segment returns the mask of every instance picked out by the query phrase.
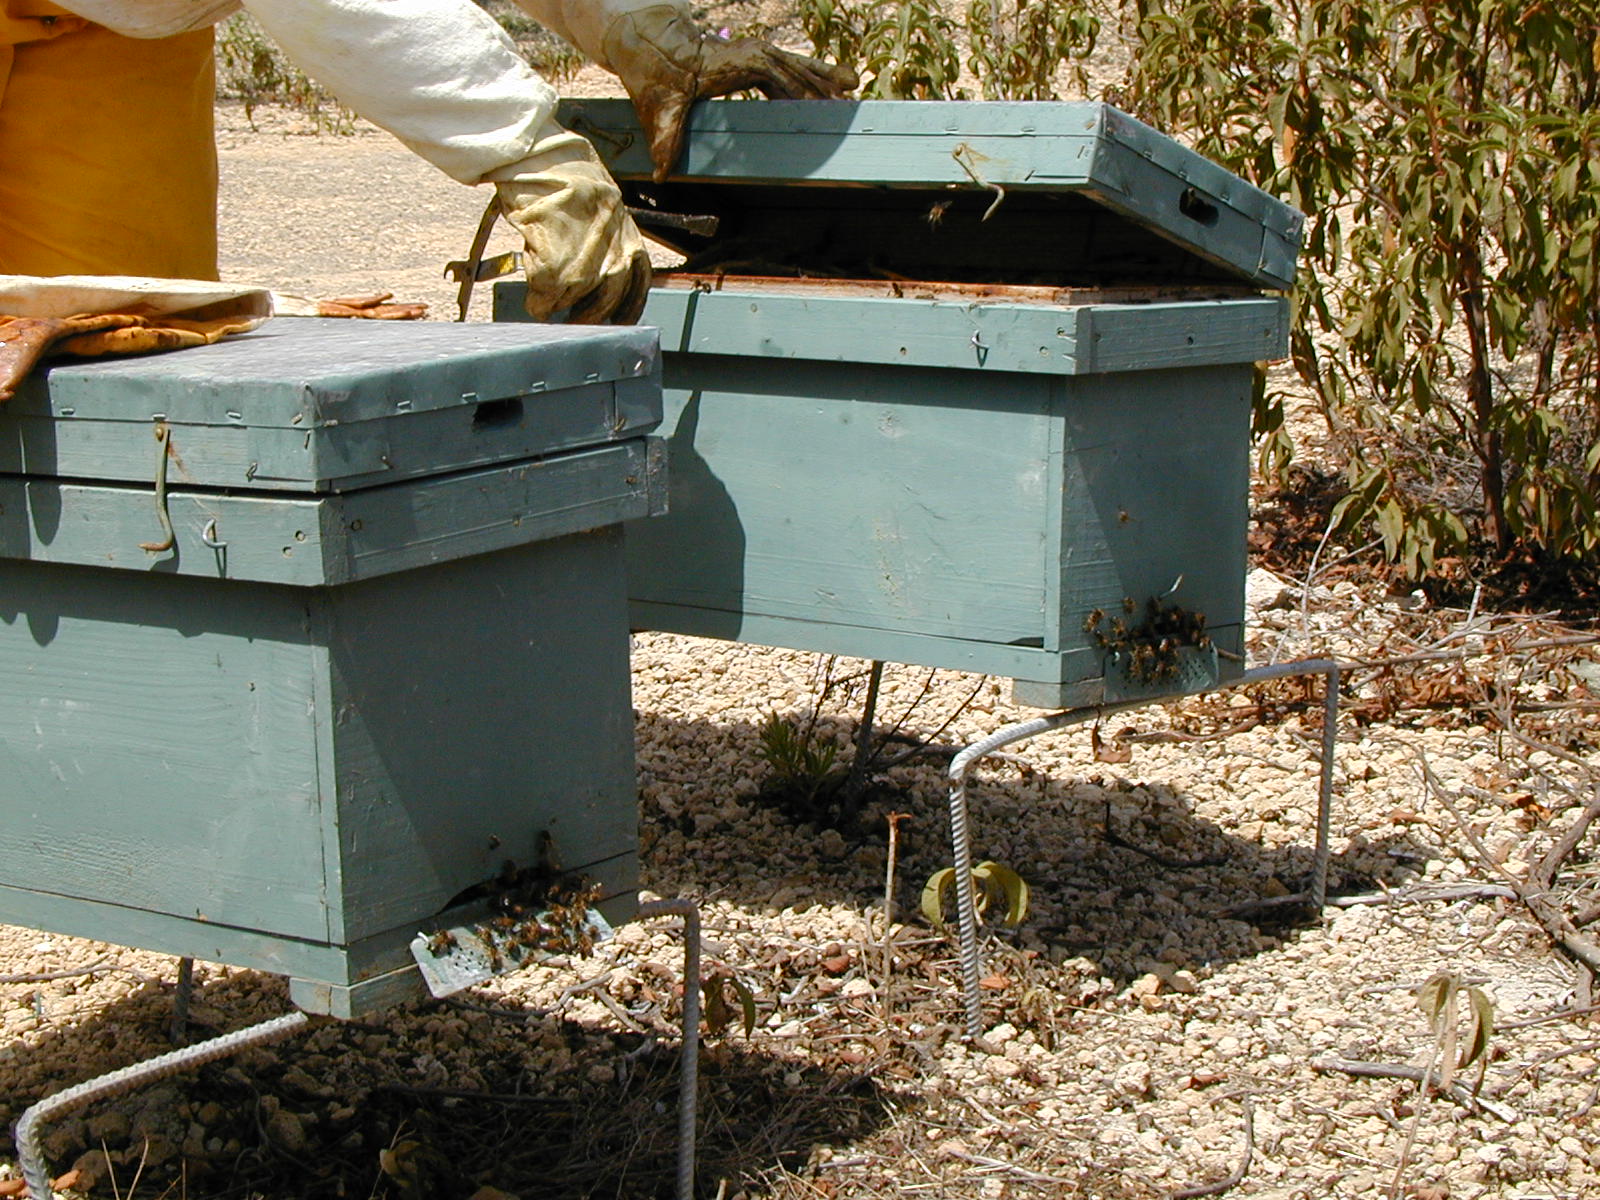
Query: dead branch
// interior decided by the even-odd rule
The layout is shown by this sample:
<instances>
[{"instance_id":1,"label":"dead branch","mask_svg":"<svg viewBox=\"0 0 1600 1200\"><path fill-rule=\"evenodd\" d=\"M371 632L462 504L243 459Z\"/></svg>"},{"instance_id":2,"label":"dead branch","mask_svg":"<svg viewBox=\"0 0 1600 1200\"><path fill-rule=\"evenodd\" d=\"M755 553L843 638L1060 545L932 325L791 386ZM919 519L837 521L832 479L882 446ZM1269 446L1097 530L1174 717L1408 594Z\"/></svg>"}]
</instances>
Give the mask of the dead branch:
<instances>
[{"instance_id":1,"label":"dead branch","mask_svg":"<svg viewBox=\"0 0 1600 1200\"><path fill-rule=\"evenodd\" d=\"M1193 860L1179 860L1135 844L1120 837L1111 827L1111 804L1108 798L1104 804L1102 838L1109 845L1136 853L1166 869L1173 870L1184 870L1225 865L1229 859L1227 854L1207 856Z\"/></svg>"},{"instance_id":2,"label":"dead branch","mask_svg":"<svg viewBox=\"0 0 1600 1200\"><path fill-rule=\"evenodd\" d=\"M417 1097L462 1100L472 1100L500 1104L525 1104L571 1106L571 1097L550 1096L516 1093L495 1093L462 1089L436 1088L408 1085L392 1082L378 1084L373 1090Z\"/></svg>"},{"instance_id":3,"label":"dead branch","mask_svg":"<svg viewBox=\"0 0 1600 1200\"><path fill-rule=\"evenodd\" d=\"M1329 898L1328 905L1336 907L1354 907L1395 903L1419 903L1477 898L1492 899L1518 899L1517 893L1512 887L1496 884L1476 883L1429 884L1423 883L1388 891Z\"/></svg>"},{"instance_id":4,"label":"dead branch","mask_svg":"<svg viewBox=\"0 0 1600 1200\"><path fill-rule=\"evenodd\" d=\"M1600 816L1600 787L1596 787L1593 798L1550 849L1529 872L1529 885L1548 890L1561 866L1577 847L1595 819Z\"/></svg>"},{"instance_id":5,"label":"dead branch","mask_svg":"<svg viewBox=\"0 0 1600 1200\"><path fill-rule=\"evenodd\" d=\"M29 983L44 982L95 974L100 971L114 969L107 967L107 956L101 956L86 967L49 972L29 973L6 975L0 975L0 984Z\"/></svg>"},{"instance_id":6,"label":"dead branch","mask_svg":"<svg viewBox=\"0 0 1600 1200\"><path fill-rule=\"evenodd\" d=\"M1514 1123L1518 1113L1508 1107L1475 1095L1461 1083L1453 1082L1447 1087L1442 1087L1439 1073L1407 1065L1330 1057L1311 1061L1312 1069L1324 1072L1338 1072L1359 1077L1400 1079L1420 1084L1425 1081L1433 1088L1444 1093L1469 1110L1485 1112L1506 1123Z\"/></svg>"},{"instance_id":7,"label":"dead branch","mask_svg":"<svg viewBox=\"0 0 1600 1200\"><path fill-rule=\"evenodd\" d=\"M1525 1028L1600 1012L1600 1005L1589 1005L1582 1007L1570 1008L1536 1017L1510 1022L1497 1022L1498 1032Z\"/></svg>"},{"instance_id":8,"label":"dead branch","mask_svg":"<svg viewBox=\"0 0 1600 1200\"><path fill-rule=\"evenodd\" d=\"M947 1151L948 1156L977 1165L1009 1173L1026 1180L1033 1182L1062 1185L1070 1184L1076 1181L1061 1177L1037 1172L1001 1160L962 1151Z\"/></svg>"},{"instance_id":9,"label":"dead branch","mask_svg":"<svg viewBox=\"0 0 1600 1200\"><path fill-rule=\"evenodd\" d=\"M1197 1198L1221 1194L1243 1181L1252 1162L1254 1145L1253 1108L1250 1095L1241 1096L1244 1128L1244 1149L1239 1166L1225 1178L1209 1184L1197 1185L1168 1193L1167 1200L1193 1200Z\"/></svg>"},{"instance_id":10,"label":"dead branch","mask_svg":"<svg viewBox=\"0 0 1600 1200\"><path fill-rule=\"evenodd\" d=\"M1550 898L1548 885L1537 885L1530 880L1518 879L1497 862L1479 837L1474 833L1437 778L1424 761L1422 770L1430 792L1447 810L1482 861L1506 879L1516 892L1518 897L1551 939L1591 973L1600 973L1600 944L1580 933L1557 903ZM1581 816L1578 820L1586 828L1593 816Z\"/></svg>"}]
</instances>

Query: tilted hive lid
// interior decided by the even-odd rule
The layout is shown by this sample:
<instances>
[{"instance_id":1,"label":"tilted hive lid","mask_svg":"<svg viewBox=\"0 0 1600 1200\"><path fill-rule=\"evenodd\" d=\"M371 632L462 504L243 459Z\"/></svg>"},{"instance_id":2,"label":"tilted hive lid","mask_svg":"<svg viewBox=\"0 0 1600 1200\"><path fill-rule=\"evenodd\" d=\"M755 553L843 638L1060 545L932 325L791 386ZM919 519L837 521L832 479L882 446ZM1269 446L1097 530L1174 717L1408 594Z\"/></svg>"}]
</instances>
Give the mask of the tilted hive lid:
<instances>
[{"instance_id":1,"label":"tilted hive lid","mask_svg":"<svg viewBox=\"0 0 1600 1200\"><path fill-rule=\"evenodd\" d=\"M691 270L762 276L790 270L821 275L1078 286L1229 284L1280 290L1292 286L1303 230L1302 214L1139 121L1105 104L1082 102L715 101L696 106L682 159L666 183L652 183L646 141L628 100L565 101L557 118L591 140L634 204L665 214L718 217L713 236L652 222L646 231L687 254Z\"/></svg>"}]
</instances>

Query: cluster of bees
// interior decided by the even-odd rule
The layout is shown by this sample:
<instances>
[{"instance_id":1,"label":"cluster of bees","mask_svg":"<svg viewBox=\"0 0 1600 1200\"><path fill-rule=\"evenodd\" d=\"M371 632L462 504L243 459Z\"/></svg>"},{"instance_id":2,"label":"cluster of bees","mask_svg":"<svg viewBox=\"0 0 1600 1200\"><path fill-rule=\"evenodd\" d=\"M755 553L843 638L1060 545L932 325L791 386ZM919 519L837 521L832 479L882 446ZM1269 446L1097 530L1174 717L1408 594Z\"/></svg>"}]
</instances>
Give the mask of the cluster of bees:
<instances>
[{"instance_id":1,"label":"cluster of bees","mask_svg":"<svg viewBox=\"0 0 1600 1200\"><path fill-rule=\"evenodd\" d=\"M499 973L508 959L517 966L536 955L573 954L586 957L594 950L595 932L588 919L589 910L602 894L602 885L581 876L567 876L551 881L545 871L530 869L503 872L488 903L493 914L474 926L472 931L487 949L490 968ZM427 948L436 959L452 952L458 945L456 936L447 929L433 933L427 940Z\"/></svg>"},{"instance_id":2,"label":"cluster of bees","mask_svg":"<svg viewBox=\"0 0 1600 1200\"><path fill-rule=\"evenodd\" d=\"M1185 647L1208 649L1212 641L1205 631L1206 619L1203 613L1189 611L1177 605L1163 606L1154 597L1147 601L1143 623L1131 627L1129 622L1137 610L1137 603L1130 596L1122 601L1122 615L1108 617L1103 610L1096 608L1085 619L1083 629L1105 653L1123 661L1129 680L1141 684L1168 683L1177 677L1180 664L1179 651Z\"/></svg>"}]
</instances>

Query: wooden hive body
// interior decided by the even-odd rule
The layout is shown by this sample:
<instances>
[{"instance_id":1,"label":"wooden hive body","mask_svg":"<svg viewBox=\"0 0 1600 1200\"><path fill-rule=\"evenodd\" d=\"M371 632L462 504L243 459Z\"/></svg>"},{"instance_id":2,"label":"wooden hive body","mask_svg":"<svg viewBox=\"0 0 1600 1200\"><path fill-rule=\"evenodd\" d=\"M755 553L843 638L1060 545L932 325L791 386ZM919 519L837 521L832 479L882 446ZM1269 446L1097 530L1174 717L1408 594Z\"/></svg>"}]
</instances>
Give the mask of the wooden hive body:
<instances>
[{"instance_id":1,"label":"wooden hive body","mask_svg":"<svg viewBox=\"0 0 1600 1200\"><path fill-rule=\"evenodd\" d=\"M53 367L0 415L0 600L0 920L287 974L303 1007L349 1015L410 994L418 986L406 944L469 890L553 847L564 865L602 882L614 917L632 912L637 846L621 522L659 508L660 460L646 434L659 417L654 333L283 321L235 341L164 357ZM153 475L162 448L152 429L170 439L166 501L176 542L158 553L139 546L160 534Z\"/></svg>"}]
</instances>

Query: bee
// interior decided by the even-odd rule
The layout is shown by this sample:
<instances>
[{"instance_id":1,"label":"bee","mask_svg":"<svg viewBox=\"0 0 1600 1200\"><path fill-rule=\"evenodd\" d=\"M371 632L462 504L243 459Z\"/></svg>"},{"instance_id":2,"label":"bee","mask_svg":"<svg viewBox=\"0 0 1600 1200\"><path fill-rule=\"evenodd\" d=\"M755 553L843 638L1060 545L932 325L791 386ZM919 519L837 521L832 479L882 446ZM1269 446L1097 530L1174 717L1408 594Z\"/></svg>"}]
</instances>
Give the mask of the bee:
<instances>
[{"instance_id":1,"label":"bee","mask_svg":"<svg viewBox=\"0 0 1600 1200\"><path fill-rule=\"evenodd\" d=\"M1104 619L1105 615L1101 609L1095 608L1088 614L1083 623L1082 629L1085 634L1093 634Z\"/></svg>"},{"instance_id":2,"label":"bee","mask_svg":"<svg viewBox=\"0 0 1600 1200\"><path fill-rule=\"evenodd\" d=\"M931 230L939 228L952 201L946 200L933 203L925 217Z\"/></svg>"},{"instance_id":3,"label":"bee","mask_svg":"<svg viewBox=\"0 0 1600 1200\"><path fill-rule=\"evenodd\" d=\"M427 939L427 947L431 955L439 957L452 950L457 946L456 937L448 930L439 930Z\"/></svg>"},{"instance_id":4,"label":"bee","mask_svg":"<svg viewBox=\"0 0 1600 1200\"><path fill-rule=\"evenodd\" d=\"M1123 612L1130 615L1135 611L1136 603L1132 597L1128 596L1123 599L1122 604Z\"/></svg>"}]
</instances>

